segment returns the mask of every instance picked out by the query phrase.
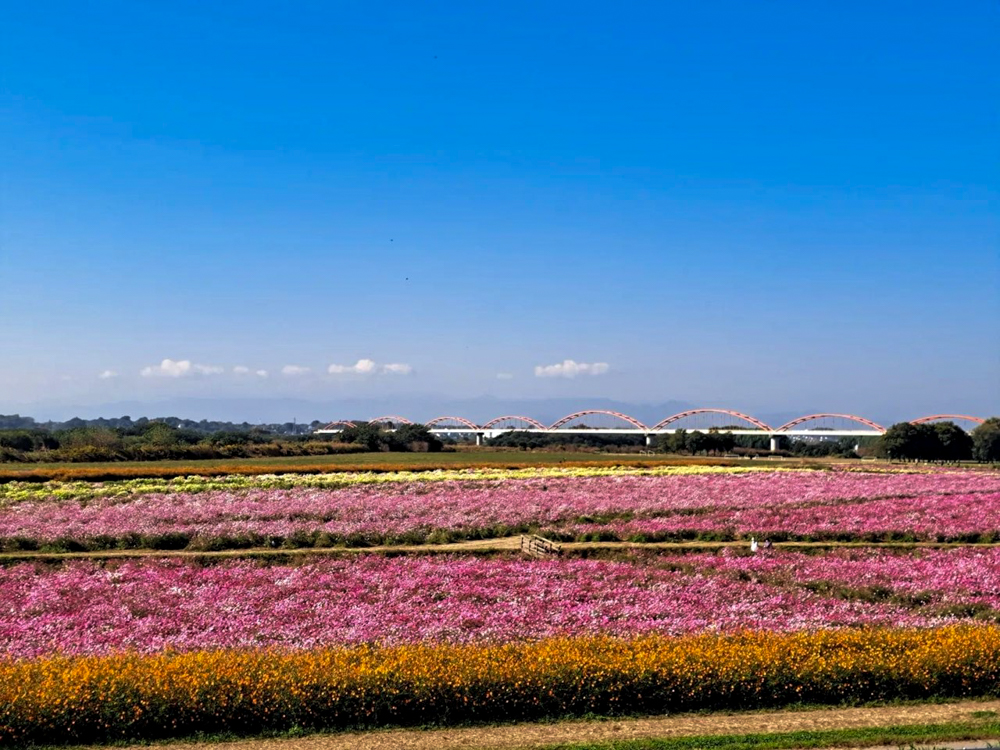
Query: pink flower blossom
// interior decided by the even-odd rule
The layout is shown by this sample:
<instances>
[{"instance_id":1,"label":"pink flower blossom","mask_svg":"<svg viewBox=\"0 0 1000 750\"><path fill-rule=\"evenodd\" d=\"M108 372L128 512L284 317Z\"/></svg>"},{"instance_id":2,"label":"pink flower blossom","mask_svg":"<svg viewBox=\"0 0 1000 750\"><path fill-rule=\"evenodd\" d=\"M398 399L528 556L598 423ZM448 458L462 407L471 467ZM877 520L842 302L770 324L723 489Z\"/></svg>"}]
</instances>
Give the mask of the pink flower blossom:
<instances>
[{"instance_id":1,"label":"pink flower blossom","mask_svg":"<svg viewBox=\"0 0 1000 750\"><path fill-rule=\"evenodd\" d=\"M242 540L243 544L282 543L297 535L306 537L295 544L332 543L421 542L437 531L437 537L472 538L502 536L540 529L568 539L600 533L617 538L671 538L711 534L744 535L783 531L806 539L894 533L930 538L952 538L1000 531L1000 474L971 472L904 474L817 471L671 476L620 476L468 482L454 481L360 485L338 489L256 489L18 502L0 509L0 546L15 546L15 538L43 544L62 539L78 540L92 546L144 546L157 537L176 534L199 545L214 539Z\"/></svg>"},{"instance_id":2,"label":"pink flower blossom","mask_svg":"<svg viewBox=\"0 0 1000 750\"><path fill-rule=\"evenodd\" d=\"M422 641L503 642L566 635L603 633L625 636L649 632L676 633L762 629L781 631L867 625L930 625L938 621L898 605L858 603L820 596L795 586L741 580L707 566L702 573L656 565L656 557L629 561L418 556L391 558L372 555L346 559L329 558L296 566L234 561L208 566L185 562L153 559L117 563L71 562L58 568L23 563L0 571L0 657L22 659L50 653L95 654L127 650L143 652L272 646L300 649L339 644L393 644Z\"/></svg>"}]
</instances>

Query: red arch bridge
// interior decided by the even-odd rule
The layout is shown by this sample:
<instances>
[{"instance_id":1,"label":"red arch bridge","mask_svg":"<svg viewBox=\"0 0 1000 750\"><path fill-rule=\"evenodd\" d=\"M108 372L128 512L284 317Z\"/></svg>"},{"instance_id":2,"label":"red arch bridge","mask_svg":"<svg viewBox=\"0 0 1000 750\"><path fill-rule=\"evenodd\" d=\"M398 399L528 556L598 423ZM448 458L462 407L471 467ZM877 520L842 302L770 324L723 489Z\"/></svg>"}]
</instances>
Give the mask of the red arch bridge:
<instances>
[{"instance_id":1,"label":"red arch bridge","mask_svg":"<svg viewBox=\"0 0 1000 750\"><path fill-rule=\"evenodd\" d=\"M775 427L744 413L727 409L699 408L681 412L665 418L651 426L623 413L600 409L591 409L574 412L548 425L530 417L517 415L499 416L480 425L459 416L439 416L424 423L432 433L455 436L473 436L479 445L484 438L491 438L512 431L549 434L574 434L643 435L648 446L654 436L673 433L682 430L693 432L719 431L737 435L769 436L774 451L780 436L817 438L878 436L885 433L886 427L858 415L835 413L820 413L805 415ZM957 414L937 414L913 419L912 424L952 421L967 429L983 423L983 418ZM367 421L384 425L391 430L401 425L412 424L411 420L397 415L385 415ZM317 430L319 434L337 433L356 424L348 419L332 422Z\"/></svg>"}]
</instances>

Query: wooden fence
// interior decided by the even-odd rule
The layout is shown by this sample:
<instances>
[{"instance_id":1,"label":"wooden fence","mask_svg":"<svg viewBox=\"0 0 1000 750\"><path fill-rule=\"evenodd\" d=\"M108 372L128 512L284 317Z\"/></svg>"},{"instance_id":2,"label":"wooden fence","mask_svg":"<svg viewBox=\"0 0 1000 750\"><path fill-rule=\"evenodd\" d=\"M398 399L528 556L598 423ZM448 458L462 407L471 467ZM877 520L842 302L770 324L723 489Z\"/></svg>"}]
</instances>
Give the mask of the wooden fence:
<instances>
[{"instance_id":1,"label":"wooden fence","mask_svg":"<svg viewBox=\"0 0 1000 750\"><path fill-rule=\"evenodd\" d=\"M520 538L520 548L522 552L541 557L562 554L562 549L560 545L537 535L522 535Z\"/></svg>"}]
</instances>

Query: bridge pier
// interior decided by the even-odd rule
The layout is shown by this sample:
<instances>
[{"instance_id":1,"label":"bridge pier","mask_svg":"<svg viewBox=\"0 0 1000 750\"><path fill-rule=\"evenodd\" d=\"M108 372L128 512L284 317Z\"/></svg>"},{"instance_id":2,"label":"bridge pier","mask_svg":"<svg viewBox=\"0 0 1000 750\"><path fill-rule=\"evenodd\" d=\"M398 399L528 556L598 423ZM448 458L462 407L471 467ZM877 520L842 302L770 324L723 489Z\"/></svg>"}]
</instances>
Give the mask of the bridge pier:
<instances>
[{"instance_id":1,"label":"bridge pier","mask_svg":"<svg viewBox=\"0 0 1000 750\"><path fill-rule=\"evenodd\" d=\"M476 433L475 436L475 444L478 446L482 446L483 442L483 433Z\"/></svg>"},{"instance_id":2,"label":"bridge pier","mask_svg":"<svg viewBox=\"0 0 1000 750\"><path fill-rule=\"evenodd\" d=\"M770 437L770 451L775 453L778 449L778 436L772 434Z\"/></svg>"},{"instance_id":3,"label":"bridge pier","mask_svg":"<svg viewBox=\"0 0 1000 750\"><path fill-rule=\"evenodd\" d=\"M649 434L645 434L645 445L648 447L652 445L653 440L653 436Z\"/></svg>"}]
</instances>

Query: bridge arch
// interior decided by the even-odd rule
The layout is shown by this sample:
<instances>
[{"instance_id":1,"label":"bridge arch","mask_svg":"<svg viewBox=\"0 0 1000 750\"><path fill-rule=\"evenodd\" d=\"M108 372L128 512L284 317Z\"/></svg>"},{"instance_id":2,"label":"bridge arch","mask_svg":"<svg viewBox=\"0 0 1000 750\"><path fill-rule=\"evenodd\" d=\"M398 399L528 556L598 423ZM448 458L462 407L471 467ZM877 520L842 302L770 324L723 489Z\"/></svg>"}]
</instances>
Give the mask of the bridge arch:
<instances>
[{"instance_id":1,"label":"bridge arch","mask_svg":"<svg viewBox=\"0 0 1000 750\"><path fill-rule=\"evenodd\" d=\"M331 430L348 428L352 428L357 426L355 422L348 420L335 420L322 427L321 430Z\"/></svg>"},{"instance_id":2,"label":"bridge arch","mask_svg":"<svg viewBox=\"0 0 1000 750\"><path fill-rule=\"evenodd\" d=\"M490 420L481 426L485 429L494 428L501 423L507 421L518 421L523 422L529 425L533 428L542 430L546 429L545 425L529 417L513 415L506 415Z\"/></svg>"},{"instance_id":3,"label":"bridge arch","mask_svg":"<svg viewBox=\"0 0 1000 750\"><path fill-rule=\"evenodd\" d=\"M700 408L685 411L668 417L655 425L652 429L655 430L661 429L672 423L688 417L704 413L721 414L734 417L748 423L759 430L771 432L772 428L765 423L753 417L733 410L706 408Z\"/></svg>"},{"instance_id":4,"label":"bridge arch","mask_svg":"<svg viewBox=\"0 0 1000 750\"><path fill-rule=\"evenodd\" d=\"M432 428L439 424L449 421L457 422L470 429L478 429L478 425L462 417L450 416L441 416L428 421L425 424L428 428Z\"/></svg>"},{"instance_id":5,"label":"bridge arch","mask_svg":"<svg viewBox=\"0 0 1000 750\"><path fill-rule=\"evenodd\" d=\"M580 411L566 416L552 424L548 429L552 430L556 430L573 420L582 417L590 415L604 415L613 417L626 422L638 429L645 431L650 429L634 418L625 414L608 410L593 409Z\"/></svg>"},{"instance_id":6,"label":"bridge arch","mask_svg":"<svg viewBox=\"0 0 1000 750\"><path fill-rule=\"evenodd\" d=\"M923 417L911 421L912 425L923 424L938 421L949 421L962 420L978 424L983 424L985 419L969 415L947 414L939 414Z\"/></svg>"},{"instance_id":7,"label":"bridge arch","mask_svg":"<svg viewBox=\"0 0 1000 750\"><path fill-rule=\"evenodd\" d=\"M878 432L884 433L886 428L870 420L856 415L832 413L819 413L800 417L789 422L777 428L774 432L778 433L786 431L806 422L823 418L839 418L848 420L869 427Z\"/></svg>"},{"instance_id":8,"label":"bridge arch","mask_svg":"<svg viewBox=\"0 0 1000 750\"><path fill-rule=\"evenodd\" d=\"M369 420L370 424L382 423L383 424L413 424L413 422L407 418L396 415L385 415Z\"/></svg>"}]
</instances>

